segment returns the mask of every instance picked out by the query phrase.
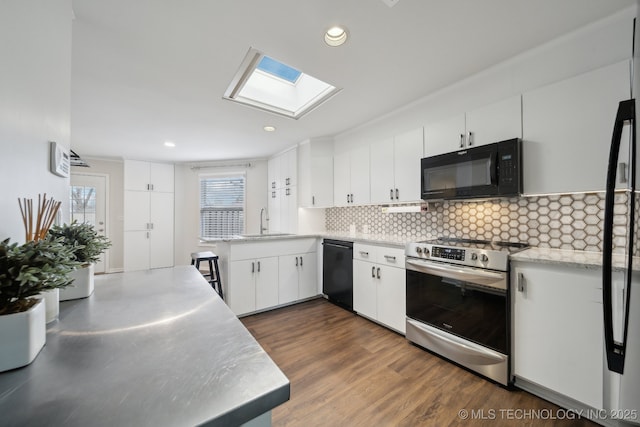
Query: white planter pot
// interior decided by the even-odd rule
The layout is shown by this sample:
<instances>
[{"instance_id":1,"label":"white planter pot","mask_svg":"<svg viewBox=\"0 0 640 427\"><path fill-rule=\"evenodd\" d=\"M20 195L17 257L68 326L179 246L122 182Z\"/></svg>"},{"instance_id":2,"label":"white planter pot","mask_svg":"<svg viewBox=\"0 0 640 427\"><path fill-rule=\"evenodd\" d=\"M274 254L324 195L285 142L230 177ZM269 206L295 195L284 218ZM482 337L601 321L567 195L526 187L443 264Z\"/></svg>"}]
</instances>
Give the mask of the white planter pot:
<instances>
[{"instance_id":1,"label":"white planter pot","mask_svg":"<svg viewBox=\"0 0 640 427\"><path fill-rule=\"evenodd\" d=\"M60 289L60 301L64 301L85 298L91 295L94 290L94 264L90 264L90 265L79 268L70 273L74 280L72 284L65 288Z\"/></svg>"},{"instance_id":2,"label":"white planter pot","mask_svg":"<svg viewBox=\"0 0 640 427\"><path fill-rule=\"evenodd\" d=\"M54 289L49 291L41 293L42 298L45 303L46 323L49 323L57 319L59 314L59 289Z\"/></svg>"},{"instance_id":3,"label":"white planter pot","mask_svg":"<svg viewBox=\"0 0 640 427\"><path fill-rule=\"evenodd\" d=\"M37 304L24 312L0 316L0 372L2 372L27 365L33 361L44 345L46 340L45 305L44 301L40 300Z\"/></svg>"}]
</instances>

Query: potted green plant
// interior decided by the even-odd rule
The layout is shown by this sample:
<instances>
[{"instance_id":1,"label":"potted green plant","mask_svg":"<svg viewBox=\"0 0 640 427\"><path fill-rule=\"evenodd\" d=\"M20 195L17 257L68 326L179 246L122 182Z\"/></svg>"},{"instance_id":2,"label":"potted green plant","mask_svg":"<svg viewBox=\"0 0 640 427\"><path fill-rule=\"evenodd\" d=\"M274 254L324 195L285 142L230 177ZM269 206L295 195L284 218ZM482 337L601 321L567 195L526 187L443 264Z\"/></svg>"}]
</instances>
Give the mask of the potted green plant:
<instances>
[{"instance_id":1,"label":"potted green plant","mask_svg":"<svg viewBox=\"0 0 640 427\"><path fill-rule=\"evenodd\" d=\"M79 223L75 220L70 223L52 227L49 231L49 235L53 237L62 239L63 244L67 246L72 252L75 259L81 266L70 274L73 279L72 285L60 290L60 301L85 298L92 294L94 289L94 263L98 261L100 256L105 250L111 246L109 239L104 236L98 234L93 225L86 223Z\"/></svg>"},{"instance_id":2,"label":"potted green plant","mask_svg":"<svg viewBox=\"0 0 640 427\"><path fill-rule=\"evenodd\" d=\"M79 264L73 258L72 251L64 245L61 239L48 237L37 241L29 241L22 245L5 240L0 243L0 372L20 367L31 363L44 345L46 338L45 304L39 294L68 286L72 280L68 275Z\"/></svg>"}]
</instances>

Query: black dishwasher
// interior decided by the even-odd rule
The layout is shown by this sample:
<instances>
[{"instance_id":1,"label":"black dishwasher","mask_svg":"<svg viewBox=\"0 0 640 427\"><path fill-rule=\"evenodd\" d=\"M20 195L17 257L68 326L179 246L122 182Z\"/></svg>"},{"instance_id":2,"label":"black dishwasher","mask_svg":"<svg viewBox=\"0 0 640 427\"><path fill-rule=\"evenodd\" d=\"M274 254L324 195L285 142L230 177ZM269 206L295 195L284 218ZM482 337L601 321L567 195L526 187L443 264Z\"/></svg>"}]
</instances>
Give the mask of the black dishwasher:
<instances>
[{"instance_id":1,"label":"black dishwasher","mask_svg":"<svg viewBox=\"0 0 640 427\"><path fill-rule=\"evenodd\" d=\"M353 312L353 242L324 239L323 244L323 293L328 296L329 301Z\"/></svg>"}]
</instances>

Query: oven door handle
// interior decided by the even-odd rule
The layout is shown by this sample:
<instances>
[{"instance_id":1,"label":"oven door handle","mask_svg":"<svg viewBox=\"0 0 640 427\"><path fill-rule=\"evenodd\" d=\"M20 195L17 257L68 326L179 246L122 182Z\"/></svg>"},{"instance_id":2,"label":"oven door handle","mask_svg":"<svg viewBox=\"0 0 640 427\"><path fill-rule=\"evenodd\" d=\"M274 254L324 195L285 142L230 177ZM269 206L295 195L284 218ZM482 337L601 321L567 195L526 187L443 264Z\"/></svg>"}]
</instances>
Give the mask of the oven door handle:
<instances>
[{"instance_id":1,"label":"oven door handle","mask_svg":"<svg viewBox=\"0 0 640 427\"><path fill-rule=\"evenodd\" d=\"M418 260L410 260L406 259L406 268L410 270L439 276L454 279L466 281L473 283L478 282L484 284L487 279L499 281L506 280L506 273L493 272L474 269L470 269L462 267L455 267L451 265L443 266L436 265ZM506 286L502 289L506 289Z\"/></svg>"}]
</instances>

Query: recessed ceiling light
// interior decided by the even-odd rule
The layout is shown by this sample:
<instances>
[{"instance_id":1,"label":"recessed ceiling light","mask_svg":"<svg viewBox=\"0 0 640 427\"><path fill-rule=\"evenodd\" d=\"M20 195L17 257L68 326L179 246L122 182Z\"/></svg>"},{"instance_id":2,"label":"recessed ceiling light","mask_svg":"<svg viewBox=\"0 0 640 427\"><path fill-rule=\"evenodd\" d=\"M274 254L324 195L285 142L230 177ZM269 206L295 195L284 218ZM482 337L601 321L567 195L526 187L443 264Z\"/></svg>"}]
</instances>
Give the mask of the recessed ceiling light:
<instances>
[{"instance_id":1,"label":"recessed ceiling light","mask_svg":"<svg viewBox=\"0 0 640 427\"><path fill-rule=\"evenodd\" d=\"M336 47L341 45L345 43L348 37L348 33L346 28L338 26L333 26L326 31L324 38L326 44L332 47Z\"/></svg>"},{"instance_id":2,"label":"recessed ceiling light","mask_svg":"<svg viewBox=\"0 0 640 427\"><path fill-rule=\"evenodd\" d=\"M174 146L175 148L175 143L170 141L165 141L164 144L164 146L173 148Z\"/></svg>"},{"instance_id":3,"label":"recessed ceiling light","mask_svg":"<svg viewBox=\"0 0 640 427\"><path fill-rule=\"evenodd\" d=\"M272 132L276 130L275 126L267 125L263 127L264 131L268 132Z\"/></svg>"}]
</instances>

